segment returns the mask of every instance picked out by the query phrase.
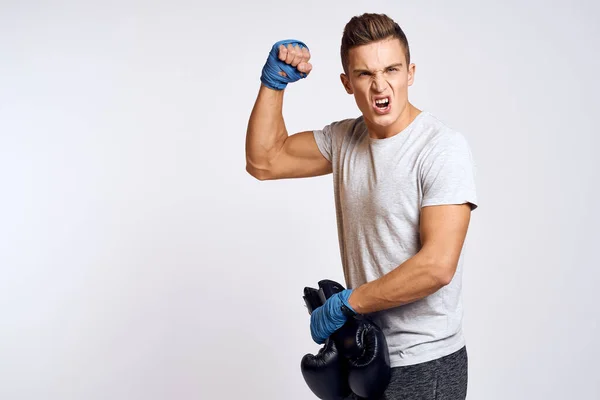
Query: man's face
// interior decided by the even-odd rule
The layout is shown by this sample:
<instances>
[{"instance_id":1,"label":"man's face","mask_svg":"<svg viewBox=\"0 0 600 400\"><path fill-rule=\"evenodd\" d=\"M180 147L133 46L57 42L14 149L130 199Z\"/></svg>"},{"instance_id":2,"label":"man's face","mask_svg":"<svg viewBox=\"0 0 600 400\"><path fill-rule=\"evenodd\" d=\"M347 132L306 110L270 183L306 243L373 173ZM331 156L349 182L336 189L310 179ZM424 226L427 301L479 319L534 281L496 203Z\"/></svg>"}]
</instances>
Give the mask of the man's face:
<instances>
[{"instance_id":1,"label":"man's face","mask_svg":"<svg viewBox=\"0 0 600 400\"><path fill-rule=\"evenodd\" d=\"M386 128L392 129L408 105L408 87L412 85L415 67L413 63L407 67L404 49L400 41L394 38L376 42L354 48L349 51L348 75L342 73L341 80L347 92L354 95L357 106L361 111L369 127L375 131L386 132Z\"/></svg>"}]
</instances>

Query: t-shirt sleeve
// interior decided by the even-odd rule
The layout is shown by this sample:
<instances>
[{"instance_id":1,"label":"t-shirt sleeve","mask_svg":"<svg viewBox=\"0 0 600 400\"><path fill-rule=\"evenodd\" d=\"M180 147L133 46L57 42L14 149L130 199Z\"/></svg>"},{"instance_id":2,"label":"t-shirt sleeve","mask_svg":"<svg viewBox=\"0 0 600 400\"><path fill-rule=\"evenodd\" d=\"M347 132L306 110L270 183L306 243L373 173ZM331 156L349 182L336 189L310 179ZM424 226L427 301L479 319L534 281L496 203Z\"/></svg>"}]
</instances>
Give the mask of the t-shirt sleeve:
<instances>
[{"instance_id":1,"label":"t-shirt sleeve","mask_svg":"<svg viewBox=\"0 0 600 400\"><path fill-rule=\"evenodd\" d=\"M423 193L421 206L443 205L450 204L470 204L472 210L476 209L478 205L475 183L476 168L470 148L465 137L461 133L453 132L444 135L433 142L425 154L420 167L421 171L421 182Z\"/></svg>"},{"instance_id":2,"label":"t-shirt sleeve","mask_svg":"<svg viewBox=\"0 0 600 400\"><path fill-rule=\"evenodd\" d=\"M313 134L318 147L323 156L330 162L332 162L332 129L335 124L328 124L323 129L313 130Z\"/></svg>"}]
</instances>

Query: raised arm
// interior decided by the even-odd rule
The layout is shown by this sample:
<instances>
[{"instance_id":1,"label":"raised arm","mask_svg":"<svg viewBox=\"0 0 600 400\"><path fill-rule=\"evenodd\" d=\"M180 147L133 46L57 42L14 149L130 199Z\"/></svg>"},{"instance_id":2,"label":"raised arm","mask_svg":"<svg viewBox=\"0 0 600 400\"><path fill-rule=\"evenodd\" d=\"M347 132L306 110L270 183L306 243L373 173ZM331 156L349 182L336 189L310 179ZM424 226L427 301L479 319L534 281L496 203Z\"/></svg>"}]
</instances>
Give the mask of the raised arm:
<instances>
[{"instance_id":1,"label":"raised arm","mask_svg":"<svg viewBox=\"0 0 600 400\"><path fill-rule=\"evenodd\" d=\"M316 176L323 175L331 172L331 165L328 160L323 157L316 144L312 131L304 131L289 136L286 128L282 112L283 106L284 90L287 83L306 77L312 69L308 48L279 42L273 49L263 71L259 92L249 119L246 135L246 171L258 180L267 180Z\"/></svg>"}]
</instances>

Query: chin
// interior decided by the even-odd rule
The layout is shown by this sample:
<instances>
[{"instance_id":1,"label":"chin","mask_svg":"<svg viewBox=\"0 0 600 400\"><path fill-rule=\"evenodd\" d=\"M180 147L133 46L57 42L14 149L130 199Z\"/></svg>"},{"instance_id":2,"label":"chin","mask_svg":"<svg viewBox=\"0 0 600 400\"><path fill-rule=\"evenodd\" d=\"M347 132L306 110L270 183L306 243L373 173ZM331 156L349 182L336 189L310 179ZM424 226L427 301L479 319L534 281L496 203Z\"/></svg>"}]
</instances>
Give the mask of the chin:
<instances>
[{"instance_id":1,"label":"chin","mask_svg":"<svg viewBox=\"0 0 600 400\"><path fill-rule=\"evenodd\" d=\"M371 112L368 114L368 118L371 123L378 126L385 127L389 126L393 124L398 120L399 116L395 113L392 112L388 114L384 115L375 114Z\"/></svg>"}]
</instances>

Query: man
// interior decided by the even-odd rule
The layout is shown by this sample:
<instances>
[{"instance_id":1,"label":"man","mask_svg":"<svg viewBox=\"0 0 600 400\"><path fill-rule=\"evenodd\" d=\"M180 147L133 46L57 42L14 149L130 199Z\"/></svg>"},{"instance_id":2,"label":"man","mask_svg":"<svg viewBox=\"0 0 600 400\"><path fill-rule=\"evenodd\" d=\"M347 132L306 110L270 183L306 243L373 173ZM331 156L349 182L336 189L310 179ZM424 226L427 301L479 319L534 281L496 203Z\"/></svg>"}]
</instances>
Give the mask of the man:
<instances>
[{"instance_id":1,"label":"man","mask_svg":"<svg viewBox=\"0 0 600 400\"><path fill-rule=\"evenodd\" d=\"M340 309L342 305L357 313L369 313L386 335L393 376L382 398L389 399L465 399L467 390L468 368L466 345L462 329L462 304L461 287L463 250L471 213L477 206L472 155L463 135L450 129L428 112L420 110L408 101L408 87L412 85L415 73L406 36L399 26L385 14L367 14L351 18L343 31L341 48L342 69L341 80L346 93L353 95L362 116L333 122L322 129L288 135L282 115L283 93L287 84L307 77L312 69L308 47L298 42L276 44L264 68L258 96L250 117L246 140L247 171L259 180L267 180L317 176L332 173L333 179L341 258L348 290L332 297L311 315L311 334L316 343L321 343L344 323L346 316Z\"/></svg>"}]
</instances>

